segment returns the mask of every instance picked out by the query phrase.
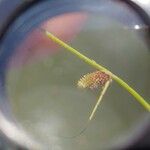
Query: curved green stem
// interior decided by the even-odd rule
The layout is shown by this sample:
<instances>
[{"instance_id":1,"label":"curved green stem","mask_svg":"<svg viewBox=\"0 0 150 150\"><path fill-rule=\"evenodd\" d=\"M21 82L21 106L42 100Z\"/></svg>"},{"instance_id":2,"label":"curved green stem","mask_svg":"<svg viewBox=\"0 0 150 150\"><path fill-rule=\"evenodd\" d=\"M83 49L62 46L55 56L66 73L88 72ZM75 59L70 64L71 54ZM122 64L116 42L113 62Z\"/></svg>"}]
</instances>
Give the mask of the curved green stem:
<instances>
[{"instance_id":1,"label":"curved green stem","mask_svg":"<svg viewBox=\"0 0 150 150\"><path fill-rule=\"evenodd\" d=\"M112 77L112 79L113 79L119 84L127 90L131 95L135 97L135 98L143 107L149 111L150 111L150 104L144 100L144 98L139 94L130 86L127 83L117 76L104 67L97 63L93 60L89 58L82 54L78 51L61 40L59 39L55 36L46 30L44 29L41 30L48 36L46 37L48 37L53 41L63 47L67 50L71 52L71 53L75 55L79 58L84 61L88 64L94 67L99 70L103 71Z\"/></svg>"}]
</instances>

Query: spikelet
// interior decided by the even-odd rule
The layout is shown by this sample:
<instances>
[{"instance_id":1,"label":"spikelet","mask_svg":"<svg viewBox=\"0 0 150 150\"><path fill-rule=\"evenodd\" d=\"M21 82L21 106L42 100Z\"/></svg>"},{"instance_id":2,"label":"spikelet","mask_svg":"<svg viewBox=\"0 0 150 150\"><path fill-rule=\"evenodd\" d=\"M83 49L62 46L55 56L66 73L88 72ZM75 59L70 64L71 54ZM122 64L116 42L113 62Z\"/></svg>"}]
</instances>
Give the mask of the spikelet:
<instances>
[{"instance_id":1,"label":"spikelet","mask_svg":"<svg viewBox=\"0 0 150 150\"><path fill-rule=\"evenodd\" d=\"M111 77L107 74L105 72L99 71L94 71L96 72L89 73L85 75L79 80L77 85L79 86L77 87L83 88L87 88L94 89L98 87L99 86L103 87L107 81L111 80Z\"/></svg>"}]
</instances>

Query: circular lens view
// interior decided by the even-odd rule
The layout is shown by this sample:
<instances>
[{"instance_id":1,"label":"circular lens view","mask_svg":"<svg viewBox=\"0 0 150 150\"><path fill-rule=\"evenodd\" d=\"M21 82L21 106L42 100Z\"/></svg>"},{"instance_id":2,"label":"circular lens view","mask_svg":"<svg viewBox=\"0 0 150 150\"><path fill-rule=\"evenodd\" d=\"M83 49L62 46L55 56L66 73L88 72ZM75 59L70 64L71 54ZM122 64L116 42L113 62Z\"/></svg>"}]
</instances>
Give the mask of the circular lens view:
<instances>
[{"instance_id":1,"label":"circular lens view","mask_svg":"<svg viewBox=\"0 0 150 150\"><path fill-rule=\"evenodd\" d=\"M17 46L13 55L9 60L9 67L6 76L6 86L7 94L11 104L14 115L27 132L35 139L44 146L56 150L77 150L75 149L85 150L109 148L114 145L121 144L132 136L136 127L148 112L126 91L114 81L113 81L105 94L99 107L90 123L84 132L80 133L86 125L91 112L98 99L102 88L92 89L81 89L77 87L78 80L86 74L97 70L65 49L61 47L56 43L52 42L41 30L41 28L45 29L52 33L85 55L106 67L126 81L147 100L150 96L150 83L149 79L150 75L150 52L143 41L139 38L135 30L126 28L115 20L107 16L94 13L75 12L64 14L48 19L35 29Z\"/></svg>"}]
</instances>

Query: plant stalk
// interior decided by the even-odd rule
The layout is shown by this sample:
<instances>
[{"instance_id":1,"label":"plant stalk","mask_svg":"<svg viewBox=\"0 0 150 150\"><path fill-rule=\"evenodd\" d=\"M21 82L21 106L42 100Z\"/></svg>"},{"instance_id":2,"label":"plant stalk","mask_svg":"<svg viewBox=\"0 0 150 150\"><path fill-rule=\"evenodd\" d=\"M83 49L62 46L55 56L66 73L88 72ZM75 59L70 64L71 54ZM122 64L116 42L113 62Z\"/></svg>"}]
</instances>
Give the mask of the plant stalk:
<instances>
[{"instance_id":1,"label":"plant stalk","mask_svg":"<svg viewBox=\"0 0 150 150\"><path fill-rule=\"evenodd\" d=\"M79 58L84 61L88 64L101 71L102 71L111 76L112 80L113 79L124 88L134 97L135 97L135 98L144 108L150 112L150 104L139 94L130 86L124 81L119 77L114 74L107 69L101 65L97 63L93 60L89 58L82 54L78 51L61 40L55 36L51 33L44 29L42 29L42 30L46 36L52 40L54 42L65 48L65 49L69 51L73 54L77 56Z\"/></svg>"},{"instance_id":2,"label":"plant stalk","mask_svg":"<svg viewBox=\"0 0 150 150\"><path fill-rule=\"evenodd\" d=\"M102 99L108 88L110 84L111 80L110 80L106 82L101 92L96 104L95 105L90 115L89 120L90 122L94 116L95 113Z\"/></svg>"}]
</instances>

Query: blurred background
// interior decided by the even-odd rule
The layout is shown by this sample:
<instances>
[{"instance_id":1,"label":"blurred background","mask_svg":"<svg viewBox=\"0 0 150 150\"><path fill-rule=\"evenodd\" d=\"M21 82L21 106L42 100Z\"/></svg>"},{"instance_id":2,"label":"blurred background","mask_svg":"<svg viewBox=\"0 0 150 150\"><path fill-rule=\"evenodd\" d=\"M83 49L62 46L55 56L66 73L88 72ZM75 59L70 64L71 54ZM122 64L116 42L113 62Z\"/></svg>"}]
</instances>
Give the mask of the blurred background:
<instances>
[{"instance_id":1,"label":"blurred background","mask_svg":"<svg viewBox=\"0 0 150 150\"><path fill-rule=\"evenodd\" d=\"M103 0L71 0L62 0L24 1L14 0L13 4L10 0L4 0L0 2L0 17L1 21L0 26L0 124L1 137L0 144L1 149L16 149L20 147L28 149L77 150L88 150L111 149L115 148L120 149L126 149L140 147L149 147L150 132L149 129L149 114L132 96L114 81L110 87L96 113L96 115L88 127L85 132L75 138L64 138L77 135L85 126L91 111L96 102L99 95L99 89L95 90L90 90L86 89L82 90L77 88L77 81L85 74L96 70L63 49L49 39L40 31L42 27L58 37L90 58L103 65L126 81L150 103L150 37L150 21L149 17L150 13L150 0L139 1Z\"/></svg>"}]
</instances>

